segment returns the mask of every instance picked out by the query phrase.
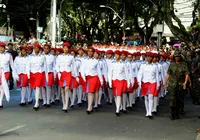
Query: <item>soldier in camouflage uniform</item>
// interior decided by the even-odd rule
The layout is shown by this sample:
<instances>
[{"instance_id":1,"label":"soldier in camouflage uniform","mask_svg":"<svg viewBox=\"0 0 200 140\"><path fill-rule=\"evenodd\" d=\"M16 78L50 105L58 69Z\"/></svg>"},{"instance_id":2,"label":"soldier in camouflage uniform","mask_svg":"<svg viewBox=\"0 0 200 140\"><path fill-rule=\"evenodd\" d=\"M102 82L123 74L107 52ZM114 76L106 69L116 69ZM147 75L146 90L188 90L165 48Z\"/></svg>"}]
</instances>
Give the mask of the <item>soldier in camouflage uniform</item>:
<instances>
[{"instance_id":1,"label":"soldier in camouflage uniform","mask_svg":"<svg viewBox=\"0 0 200 140\"><path fill-rule=\"evenodd\" d=\"M200 105L200 80L199 82L200 74L200 50L198 49L196 49L195 54L196 56L193 61L192 66L192 86L193 92L192 90L193 96L193 103L196 105Z\"/></svg>"},{"instance_id":2,"label":"soldier in camouflage uniform","mask_svg":"<svg viewBox=\"0 0 200 140\"><path fill-rule=\"evenodd\" d=\"M170 100L171 114L170 118L173 120L181 118L179 116L180 112L184 105L184 89L186 89L186 85L189 78L189 71L186 63L182 61L181 60L181 52L178 50L176 50L174 54L174 59L175 61L170 64L167 74L166 78L165 89L168 82L168 88Z\"/></svg>"}]
</instances>

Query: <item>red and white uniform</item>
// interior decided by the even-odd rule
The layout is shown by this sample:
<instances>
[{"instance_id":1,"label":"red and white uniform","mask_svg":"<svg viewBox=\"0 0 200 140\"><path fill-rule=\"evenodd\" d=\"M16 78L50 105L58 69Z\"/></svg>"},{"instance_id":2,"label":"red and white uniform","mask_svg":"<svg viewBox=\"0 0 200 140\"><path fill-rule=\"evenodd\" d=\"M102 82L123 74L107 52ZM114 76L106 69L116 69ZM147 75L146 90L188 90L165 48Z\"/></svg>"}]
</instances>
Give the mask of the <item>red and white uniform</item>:
<instances>
[{"instance_id":1,"label":"red and white uniform","mask_svg":"<svg viewBox=\"0 0 200 140\"><path fill-rule=\"evenodd\" d=\"M143 64L140 69L138 75L138 82L142 89L142 95L144 96L148 96L146 95L151 94L155 95L155 93L158 88L160 84L159 80L159 76L158 67L152 63L152 64L145 63L147 64Z\"/></svg>"},{"instance_id":2,"label":"red and white uniform","mask_svg":"<svg viewBox=\"0 0 200 140\"><path fill-rule=\"evenodd\" d=\"M54 56L51 54L45 54L44 57L45 55L46 67L46 76L48 77L46 82L46 86L53 86L55 82L54 80L56 77L56 67L55 69L56 65L55 60L55 56Z\"/></svg>"},{"instance_id":3,"label":"red and white uniform","mask_svg":"<svg viewBox=\"0 0 200 140\"><path fill-rule=\"evenodd\" d=\"M71 86L72 78L72 71L74 71L74 76L78 77L77 70L75 64L75 62L74 57L69 54L65 55L66 54L61 54L57 57L56 62L56 71L58 74L59 82L59 86L61 87L65 87L65 86L69 87Z\"/></svg>"},{"instance_id":4,"label":"red and white uniform","mask_svg":"<svg viewBox=\"0 0 200 140\"><path fill-rule=\"evenodd\" d=\"M46 68L46 63L45 56L43 54L39 54L37 57L35 54L31 54L29 57L28 71L29 73L28 72L28 77L30 77L30 87L33 88L40 87L44 87L46 84L46 78L45 74Z\"/></svg>"},{"instance_id":5,"label":"red and white uniform","mask_svg":"<svg viewBox=\"0 0 200 140\"><path fill-rule=\"evenodd\" d=\"M114 88L113 89L113 92L114 96L121 96L122 94L123 93L127 91L127 88L131 87L130 86L130 82L128 72L128 70L125 63L121 61L119 62L113 61L111 69L109 72L111 72L108 75L109 79L109 83L110 87Z\"/></svg>"},{"instance_id":6,"label":"red and white uniform","mask_svg":"<svg viewBox=\"0 0 200 140\"><path fill-rule=\"evenodd\" d=\"M94 93L98 91L101 85L103 85L103 80L101 71L100 67L99 60L92 58L86 58L83 62L83 66L81 72L82 77L86 80L86 92L89 93Z\"/></svg>"},{"instance_id":7,"label":"red and white uniform","mask_svg":"<svg viewBox=\"0 0 200 140\"><path fill-rule=\"evenodd\" d=\"M14 67L19 77L18 81L17 82L17 86L20 87L27 87L28 85L28 72L29 74L28 69L28 62L29 60L27 56L21 57L22 56L17 56L14 61Z\"/></svg>"},{"instance_id":8,"label":"red and white uniform","mask_svg":"<svg viewBox=\"0 0 200 140\"><path fill-rule=\"evenodd\" d=\"M10 73L10 67L11 67L13 74L12 72L13 76L13 77L15 80L18 79L17 73L16 72L14 68L12 55L10 53L6 52L2 53L4 54L0 54L0 59L1 57L0 62L0 66L3 70L5 74L6 81L10 80L9 79Z\"/></svg>"}]
</instances>

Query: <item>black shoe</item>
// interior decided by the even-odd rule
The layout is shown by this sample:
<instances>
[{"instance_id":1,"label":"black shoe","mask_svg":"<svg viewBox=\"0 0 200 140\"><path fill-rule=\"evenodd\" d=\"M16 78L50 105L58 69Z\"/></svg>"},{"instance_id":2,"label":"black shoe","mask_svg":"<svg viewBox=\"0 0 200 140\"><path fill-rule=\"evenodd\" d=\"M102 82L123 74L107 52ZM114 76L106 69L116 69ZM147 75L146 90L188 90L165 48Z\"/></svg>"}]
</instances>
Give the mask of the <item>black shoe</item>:
<instances>
[{"instance_id":1,"label":"black shoe","mask_svg":"<svg viewBox=\"0 0 200 140\"><path fill-rule=\"evenodd\" d=\"M49 104L54 105L55 105L55 102L52 102Z\"/></svg>"},{"instance_id":2,"label":"black shoe","mask_svg":"<svg viewBox=\"0 0 200 140\"><path fill-rule=\"evenodd\" d=\"M98 107L94 107L94 110L98 110Z\"/></svg>"},{"instance_id":3,"label":"black shoe","mask_svg":"<svg viewBox=\"0 0 200 140\"><path fill-rule=\"evenodd\" d=\"M172 116L170 116L171 121L172 120L176 120L176 117Z\"/></svg>"},{"instance_id":4,"label":"black shoe","mask_svg":"<svg viewBox=\"0 0 200 140\"><path fill-rule=\"evenodd\" d=\"M109 105L112 105L111 101L110 103L109 101Z\"/></svg>"},{"instance_id":5,"label":"black shoe","mask_svg":"<svg viewBox=\"0 0 200 140\"><path fill-rule=\"evenodd\" d=\"M97 107L102 108L102 105L100 104L97 105L99 106Z\"/></svg>"},{"instance_id":6,"label":"black shoe","mask_svg":"<svg viewBox=\"0 0 200 140\"><path fill-rule=\"evenodd\" d=\"M91 114L92 111L88 111L88 109L86 112L88 115Z\"/></svg>"},{"instance_id":7,"label":"black shoe","mask_svg":"<svg viewBox=\"0 0 200 140\"><path fill-rule=\"evenodd\" d=\"M45 107L48 105L46 104L41 105Z\"/></svg>"},{"instance_id":8,"label":"black shoe","mask_svg":"<svg viewBox=\"0 0 200 140\"><path fill-rule=\"evenodd\" d=\"M200 116L197 118L200 119Z\"/></svg>"},{"instance_id":9,"label":"black shoe","mask_svg":"<svg viewBox=\"0 0 200 140\"><path fill-rule=\"evenodd\" d=\"M27 105L25 104L27 103L21 103L18 105L23 106Z\"/></svg>"},{"instance_id":10,"label":"black shoe","mask_svg":"<svg viewBox=\"0 0 200 140\"><path fill-rule=\"evenodd\" d=\"M129 113L125 110L123 110L123 113L125 114Z\"/></svg>"},{"instance_id":11,"label":"black shoe","mask_svg":"<svg viewBox=\"0 0 200 140\"><path fill-rule=\"evenodd\" d=\"M73 109L74 107L74 105L72 105L69 107Z\"/></svg>"},{"instance_id":12,"label":"black shoe","mask_svg":"<svg viewBox=\"0 0 200 140\"><path fill-rule=\"evenodd\" d=\"M50 104L47 104L46 107L49 108L51 107Z\"/></svg>"},{"instance_id":13,"label":"black shoe","mask_svg":"<svg viewBox=\"0 0 200 140\"><path fill-rule=\"evenodd\" d=\"M115 113L118 118L120 115L120 113L116 113L118 112Z\"/></svg>"},{"instance_id":14,"label":"black shoe","mask_svg":"<svg viewBox=\"0 0 200 140\"><path fill-rule=\"evenodd\" d=\"M56 103L60 103L60 100L57 99L56 101L55 99Z\"/></svg>"},{"instance_id":15,"label":"black shoe","mask_svg":"<svg viewBox=\"0 0 200 140\"><path fill-rule=\"evenodd\" d=\"M183 110L181 110L180 113L181 115L185 115L185 111Z\"/></svg>"},{"instance_id":16,"label":"black shoe","mask_svg":"<svg viewBox=\"0 0 200 140\"><path fill-rule=\"evenodd\" d=\"M127 107L128 110L131 111L134 109L131 107Z\"/></svg>"},{"instance_id":17,"label":"black shoe","mask_svg":"<svg viewBox=\"0 0 200 140\"><path fill-rule=\"evenodd\" d=\"M34 107L33 109L36 111L38 111L39 107Z\"/></svg>"},{"instance_id":18,"label":"black shoe","mask_svg":"<svg viewBox=\"0 0 200 140\"><path fill-rule=\"evenodd\" d=\"M3 108L3 104L1 107L0 105L0 108Z\"/></svg>"},{"instance_id":19,"label":"black shoe","mask_svg":"<svg viewBox=\"0 0 200 140\"><path fill-rule=\"evenodd\" d=\"M82 103L80 103L76 104L80 107L82 106Z\"/></svg>"},{"instance_id":20,"label":"black shoe","mask_svg":"<svg viewBox=\"0 0 200 140\"><path fill-rule=\"evenodd\" d=\"M135 107L136 105L137 104L132 104L132 107Z\"/></svg>"},{"instance_id":21,"label":"black shoe","mask_svg":"<svg viewBox=\"0 0 200 140\"><path fill-rule=\"evenodd\" d=\"M29 101L28 104L32 104L33 103L33 99L32 101Z\"/></svg>"},{"instance_id":22,"label":"black shoe","mask_svg":"<svg viewBox=\"0 0 200 140\"><path fill-rule=\"evenodd\" d=\"M66 109L62 109L63 112L68 113L68 110Z\"/></svg>"},{"instance_id":23,"label":"black shoe","mask_svg":"<svg viewBox=\"0 0 200 140\"><path fill-rule=\"evenodd\" d=\"M152 120L153 118L153 116L148 116L148 118Z\"/></svg>"},{"instance_id":24,"label":"black shoe","mask_svg":"<svg viewBox=\"0 0 200 140\"><path fill-rule=\"evenodd\" d=\"M157 115L157 112L155 111L151 113L154 115Z\"/></svg>"},{"instance_id":25,"label":"black shoe","mask_svg":"<svg viewBox=\"0 0 200 140\"><path fill-rule=\"evenodd\" d=\"M43 102L43 99L39 99L40 102Z\"/></svg>"}]
</instances>

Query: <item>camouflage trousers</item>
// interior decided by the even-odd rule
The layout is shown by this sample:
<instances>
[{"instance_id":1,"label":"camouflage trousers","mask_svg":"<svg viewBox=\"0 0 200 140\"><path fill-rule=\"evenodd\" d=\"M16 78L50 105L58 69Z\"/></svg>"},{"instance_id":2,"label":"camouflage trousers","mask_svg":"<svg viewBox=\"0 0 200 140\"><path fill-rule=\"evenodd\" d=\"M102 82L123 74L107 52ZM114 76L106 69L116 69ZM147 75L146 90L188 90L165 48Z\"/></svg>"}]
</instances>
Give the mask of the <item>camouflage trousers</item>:
<instances>
[{"instance_id":1,"label":"camouflage trousers","mask_svg":"<svg viewBox=\"0 0 200 140\"><path fill-rule=\"evenodd\" d=\"M200 96L200 82L198 81L198 77L194 77L192 80L192 94L194 99L199 100Z\"/></svg>"},{"instance_id":2,"label":"camouflage trousers","mask_svg":"<svg viewBox=\"0 0 200 140\"><path fill-rule=\"evenodd\" d=\"M173 89L175 90L169 90L170 105L170 107L174 107L182 109L183 107L184 109L184 100L185 90L181 89L183 90L179 90Z\"/></svg>"}]
</instances>

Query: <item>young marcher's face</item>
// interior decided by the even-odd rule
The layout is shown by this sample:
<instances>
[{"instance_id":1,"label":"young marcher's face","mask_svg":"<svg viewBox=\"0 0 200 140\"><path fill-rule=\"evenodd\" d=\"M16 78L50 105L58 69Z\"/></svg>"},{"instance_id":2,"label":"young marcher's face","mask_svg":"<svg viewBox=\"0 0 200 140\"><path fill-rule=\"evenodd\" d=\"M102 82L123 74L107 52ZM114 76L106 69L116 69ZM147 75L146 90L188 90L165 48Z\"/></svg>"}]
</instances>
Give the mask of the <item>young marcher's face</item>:
<instances>
[{"instance_id":1,"label":"young marcher's face","mask_svg":"<svg viewBox=\"0 0 200 140\"><path fill-rule=\"evenodd\" d=\"M115 58L116 60L120 60L120 55L119 54L115 54Z\"/></svg>"}]
</instances>

